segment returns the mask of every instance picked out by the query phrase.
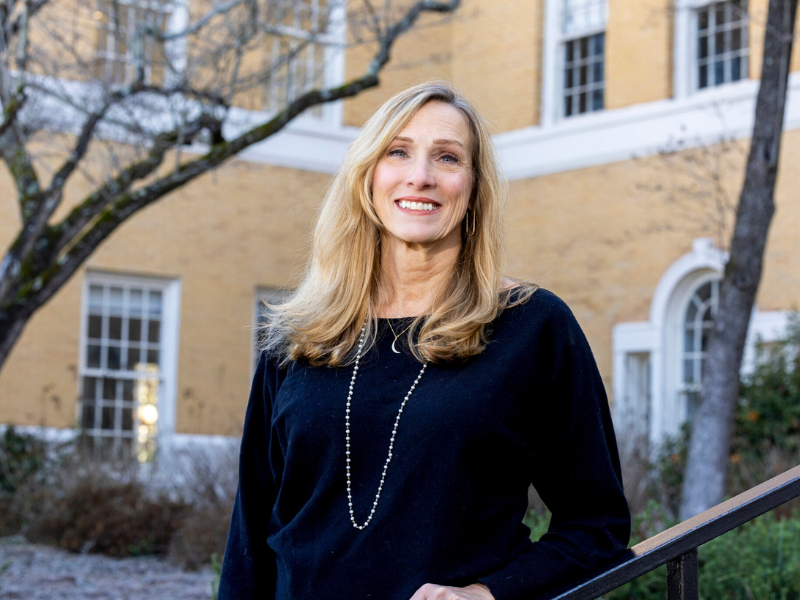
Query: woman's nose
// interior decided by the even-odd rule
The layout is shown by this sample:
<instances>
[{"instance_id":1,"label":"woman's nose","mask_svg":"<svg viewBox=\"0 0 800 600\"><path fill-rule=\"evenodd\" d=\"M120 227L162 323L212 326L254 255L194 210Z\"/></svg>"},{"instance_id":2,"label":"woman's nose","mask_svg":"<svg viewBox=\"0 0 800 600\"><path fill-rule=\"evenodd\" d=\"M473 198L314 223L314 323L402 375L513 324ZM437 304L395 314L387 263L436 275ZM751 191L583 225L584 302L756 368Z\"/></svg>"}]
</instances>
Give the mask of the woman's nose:
<instances>
[{"instance_id":1,"label":"woman's nose","mask_svg":"<svg viewBox=\"0 0 800 600\"><path fill-rule=\"evenodd\" d=\"M435 179L433 175L431 163L426 158L418 158L414 161L408 176L408 184L418 189L426 189L435 186Z\"/></svg>"}]
</instances>

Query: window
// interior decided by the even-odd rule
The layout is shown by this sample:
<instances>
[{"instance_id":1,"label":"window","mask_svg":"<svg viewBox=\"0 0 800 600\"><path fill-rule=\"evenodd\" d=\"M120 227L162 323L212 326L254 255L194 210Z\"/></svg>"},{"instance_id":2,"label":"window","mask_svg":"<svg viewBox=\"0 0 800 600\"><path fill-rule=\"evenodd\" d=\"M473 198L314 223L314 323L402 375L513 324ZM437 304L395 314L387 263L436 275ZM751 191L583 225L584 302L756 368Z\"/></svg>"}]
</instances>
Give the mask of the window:
<instances>
[{"instance_id":1,"label":"window","mask_svg":"<svg viewBox=\"0 0 800 600\"><path fill-rule=\"evenodd\" d=\"M718 304L719 280L714 279L704 283L697 288L691 296L687 305L683 321L682 372L681 384L679 390L685 397L685 415L687 419L691 419L698 404L707 349L707 344Z\"/></svg>"},{"instance_id":2,"label":"window","mask_svg":"<svg viewBox=\"0 0 800 600\"><path fill-rule=\"evenodd\" d=\"M746 0L732 0L710 4L697 10L697 88L701 89L737 81L747 77L749 52L747 6Z\"/></svg>"},{"instance_id":3,"label":"window","mask_svg":"<svg viewBox=\"0 0 800 600\"><path fill-rule=\"evenodd\" d=\"M169 7L172 0L99 0L93 15L97 28L95 74L97 78L113 84L123 84L133 81L136 75L136 58L135 49L138 43L137 36L140 28L146 26L165 31L169 15ZM150 36L142 36L141 56L144 66L146 83L159 83L163 81L165 63L164 44Z\"/></svg>"},{"instance_id":4,"label":"window","mask_svg":"<svg viewBox=\"0 0 800 600\"><path fill-rule=\"evenodd\" d=\"M274 32L267 35L265 54L269 72L265 89L264 109L270 111L278 111L305 92L336 84L340 78L335 75L337 59L341 54L336 48L341 45L337 31L343 19L340 13L344 6L343 0L267 0L268 18ZM318 118L324 117L325 104L311 108L307 113Z\"/></svg>"},{"instance_id":5,"label":"window","mask_svg":"<svg viewBox=\"0 0 800 600\"><path fill-rule=\"evenodd\" d=\"M563 116L568 117L573 115L602 110L604 106L605 71L604 66L605 42L605 29L607 18L607 8L605 0L563 0L563 10L561 27L563 52Z\"/></svg>"},{"instance_id":6,"label":"window","mask_svg":"<svg viewBox=\"0 0 800 600\"><path fill-rule=\"evenodd\" d=\"M135 457L142 463L153 459L165 405L165 392L173 386L166 385L167 374L174 371L174 329L176 325L174 287L170 282L94 274L89 274L84 292L80 362L80 384L79 421L82 432L91 446L106 455L117 457Z\"/></svg>"}]
</instances>

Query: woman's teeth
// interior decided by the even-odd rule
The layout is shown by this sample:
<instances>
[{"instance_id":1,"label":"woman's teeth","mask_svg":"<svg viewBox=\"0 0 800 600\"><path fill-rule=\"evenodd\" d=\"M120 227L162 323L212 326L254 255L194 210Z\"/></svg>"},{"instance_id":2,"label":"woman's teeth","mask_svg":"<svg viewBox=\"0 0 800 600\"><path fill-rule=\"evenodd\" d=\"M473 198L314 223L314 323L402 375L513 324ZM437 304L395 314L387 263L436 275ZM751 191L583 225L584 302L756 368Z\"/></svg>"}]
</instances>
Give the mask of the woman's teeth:
<instances>
[{"instance_id":1,"label":"woman's teeth","mask_svg":"<svg viewBox=\"0 0 800 600\"><path fill-rule=\"evenodd\" d=\"M418 210L433 211L438 207L436 205L429 203L414 202L402 200L398 203L401 208L412 210Z\"/></svg>"}]
</instances>

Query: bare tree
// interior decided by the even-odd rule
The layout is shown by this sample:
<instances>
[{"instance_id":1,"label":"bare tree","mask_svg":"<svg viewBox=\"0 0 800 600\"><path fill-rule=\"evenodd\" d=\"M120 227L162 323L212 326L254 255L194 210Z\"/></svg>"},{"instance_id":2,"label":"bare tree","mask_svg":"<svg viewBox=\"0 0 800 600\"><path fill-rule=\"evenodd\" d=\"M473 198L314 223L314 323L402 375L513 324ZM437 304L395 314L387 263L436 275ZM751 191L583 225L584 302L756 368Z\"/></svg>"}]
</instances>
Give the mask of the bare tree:
<instances>
[{"instance_id":1,"label":"bare tree","mask_svg":"<svg viewBox=\"0 0 800 600\"><path fill-rule=\"evenodd\" d=\"M129 217L249 147L277 133L300 114L377 86L396 39L414 27L422 13L450 14L458 8L460 0L386 0L377 7L369 0L316 0L185 0L103 0L95 12L75 1L72 16L82 9L103 27L68 27L70 0L3 0L0 4L0 154L15 184L22 226L0 262L0 368L34 312L44 305L108 236ZM358 42L375 51L363 75L332 87L312 67L316 56L327 56ZM65 198L65 187L79 175L92 184L93 191L72 205L61 220L53 218ZM347 43L331 34L347 26ZM91 162L99 154L106 163L101 169ZM245 111L240 108L249 104L267 110ZM41 139L47 139L48 154L43 153ZM57 142L64 146L59 153L51 151Z\"/></svg>"},{"instance_id":2,"label":"bare tree","mask_svg":"<svg viewBox=\"0 0 800 600\"><path fill-rule=\"evenodd\" d=\"M705 510L722 501L725 490L725 478L735 408L738 398L739 374L749 320L762 274L764 250L774 210L774 191L777 177L791 53L793 42L798 0L770 0L767 19L761 82L756 104L755 122L745 174L745 179L738 203L728 262L720 287L719 306L709 341L700 404L693 422L681 504L681 518L686 519Z\"/></svg>"}]
</instances>

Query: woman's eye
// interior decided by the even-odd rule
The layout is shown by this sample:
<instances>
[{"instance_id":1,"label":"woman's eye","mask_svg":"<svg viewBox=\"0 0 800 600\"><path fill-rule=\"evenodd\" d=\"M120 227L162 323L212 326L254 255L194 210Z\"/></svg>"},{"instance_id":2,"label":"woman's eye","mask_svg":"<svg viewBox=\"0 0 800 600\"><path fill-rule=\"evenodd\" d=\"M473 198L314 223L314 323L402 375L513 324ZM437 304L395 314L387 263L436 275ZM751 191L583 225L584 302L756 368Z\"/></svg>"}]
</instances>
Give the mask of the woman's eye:
<instances>
[{"instance_id":1,"label":"woman's eye","mask_svg":"<svg viewBox=\"0 0 800 600\"><path fill-rule=\"evenodd\" d=\"M387 154L387 155L392 156L405 156L406 152L402 149L397 148L390 150Z\"/></svg>"},{"instance_id":2,"label":"woman's eye","mask_svg":"<svg viewBox=\"0 0 800 600\"><path fill-rule=\"evenodd\" d=\"M450 154L445 154L440 158L446 162L458 163L460 160L457 156Z\"/></svg>"}]
</instances>

